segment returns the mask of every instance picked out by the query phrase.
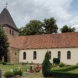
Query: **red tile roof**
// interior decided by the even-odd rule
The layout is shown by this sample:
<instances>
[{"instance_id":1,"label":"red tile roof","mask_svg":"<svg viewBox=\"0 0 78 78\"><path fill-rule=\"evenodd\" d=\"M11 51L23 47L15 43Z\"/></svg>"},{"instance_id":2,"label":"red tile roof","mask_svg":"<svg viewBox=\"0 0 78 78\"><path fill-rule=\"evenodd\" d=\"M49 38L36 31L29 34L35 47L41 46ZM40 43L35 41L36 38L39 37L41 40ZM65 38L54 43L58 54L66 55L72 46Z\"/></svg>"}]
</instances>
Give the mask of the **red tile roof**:
<instances>
[{"instance_id":1,"label":"red tile roof","mask_svg":"<svg viewBox=\"0 0 78 78\"><path fill-rule=\"evenodd\" d=\"M44 48L42 49L47 48L73 48L71 47L75 48L73 47L78 47L78 32L73 32L71 33L64 33L50 34L36 35L22 36L21 36L11 37L13 36L9 37L11 36L8 37L10 44L11 47L13 47L21 49L39 49Z\"/></svg>"}]
</instances>

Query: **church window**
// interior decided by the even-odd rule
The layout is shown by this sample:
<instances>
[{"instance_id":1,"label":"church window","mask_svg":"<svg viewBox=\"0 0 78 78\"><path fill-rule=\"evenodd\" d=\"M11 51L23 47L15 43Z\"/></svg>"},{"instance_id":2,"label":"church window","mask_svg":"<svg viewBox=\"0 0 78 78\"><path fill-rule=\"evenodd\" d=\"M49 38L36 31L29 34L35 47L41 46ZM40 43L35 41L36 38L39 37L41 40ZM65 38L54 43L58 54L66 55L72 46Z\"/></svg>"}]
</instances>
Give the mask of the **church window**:
<instances>
[{"instance_id":1,"label":"church window","mask_svg":"<svg viewBox=\"0 0 78 78\"><path fill-rule=\"evenodd\" d=\"M11 33L11 28L10 30L10 35Z\"/></svg>"},{"instance_id":2,"label":"church window","mask_svg":"<svg viewBox=\"0 0 78 78\"><path fill-rule=\"evenodd\" d=\"M12 35L14 35L14 31L12 31Z\"/></svg>"},{"instance_id":3,"label":"church window","mask_svg":"<svg viewBox=\"0 0 78 78\"><path fill-rule=\"evenodd\" d=\"M51 51L48 52L50 56L50 60L51 58Z\"/></svg>"},{"instance_id":4,"label":"church window","mask_svg":"<svg viewBox=\"0 0 78 78\"><path fill-rule=\"evenodd\" d=\"M58 56L59 60L61 57L61 53L62 52L58 51Z\"/></svg>"},{"instance_id":5,"label":"church window","mask_svg":"<svg viewBox=\"0 0 78 78\"><path fill-rule=\"evenodd\" d=\"M34 60L37 59L37 54L35 50L33 53L33 58Z\"/></svg>"},{"instance_id":6,"label":"church window","mask_svg":"<svg viewBox=\"0 0 78 78\"><path fill-rule=\"evenodd\" d=\"M67 53L67 59L71 59L71 52L69 50Z\"/></svg>"},{"instance_id":7,"label":"church window","mask_svg":"<svg viewBox=\"0 0 78 78\"><path fill-rule=\"evenodd\" d=\"M15 54L16 56L16 51Z\"/></svg>"},{"instance_id":8,"label":"church window","mask_svg":"<svg viewBox=\"0 0 78 78\"><path fill-rule=\"evenodd\" d=\"M24 52L23 54L23 58L25 61L26 57L26 52Z\"/></svg>"}]
</instances>

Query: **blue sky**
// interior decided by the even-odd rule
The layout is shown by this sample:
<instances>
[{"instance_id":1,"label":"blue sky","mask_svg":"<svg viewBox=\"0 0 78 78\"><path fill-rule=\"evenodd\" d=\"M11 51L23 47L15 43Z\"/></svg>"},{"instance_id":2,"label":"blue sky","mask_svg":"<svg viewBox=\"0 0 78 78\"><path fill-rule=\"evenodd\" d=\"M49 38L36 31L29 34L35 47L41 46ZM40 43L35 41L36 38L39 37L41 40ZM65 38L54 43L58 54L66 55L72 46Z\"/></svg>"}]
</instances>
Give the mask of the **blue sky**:
<instances>
[{"instance_id":1,"label":"blue sky","mask_svg":"<svg viewBox=\"0 0 78 78\"><path fill-rule=\"evenodd\" d=\"M59 27L59 30L63 25L67 25L72 27L76 27L76 31L78 31L78 0L7 0L8 4L7 10L8 9L16 24L18 28L26 25L29 21L34 19L43 21L46 17L47 19L51 17L54 17L56 19L58 27ZM0 12L2 11L5 6L6 0L0 0Z\"/></svg>"}]
</instances>

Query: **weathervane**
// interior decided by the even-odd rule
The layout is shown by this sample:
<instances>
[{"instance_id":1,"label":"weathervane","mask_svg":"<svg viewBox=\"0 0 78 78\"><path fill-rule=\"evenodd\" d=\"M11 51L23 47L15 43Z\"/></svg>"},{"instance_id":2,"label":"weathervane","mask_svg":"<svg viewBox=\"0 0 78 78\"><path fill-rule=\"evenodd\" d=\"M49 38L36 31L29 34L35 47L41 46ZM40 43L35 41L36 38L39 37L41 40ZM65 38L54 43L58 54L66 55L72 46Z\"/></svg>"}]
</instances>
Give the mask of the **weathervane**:
<instances>
[{"instance_id":1,"label":"weathervane","mask_svg":"<svg viewBox=\"0 0 78 78\"><path fill-rule=\"evenodd\" d=\"M6 0L5 7L6 7L6 9L8 4Z\"/></svg>"}]
</instances>

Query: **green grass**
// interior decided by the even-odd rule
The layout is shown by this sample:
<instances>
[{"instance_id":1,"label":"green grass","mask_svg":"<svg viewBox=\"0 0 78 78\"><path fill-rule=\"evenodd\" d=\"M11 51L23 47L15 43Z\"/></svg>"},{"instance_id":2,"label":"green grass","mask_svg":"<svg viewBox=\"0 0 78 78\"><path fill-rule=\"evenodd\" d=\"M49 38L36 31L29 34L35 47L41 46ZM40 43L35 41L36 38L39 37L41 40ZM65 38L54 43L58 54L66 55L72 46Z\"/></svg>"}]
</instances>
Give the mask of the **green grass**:
<instances>
[{"instance_id":1,"label":"green grass","mask_svg":"<svg viewBox=\"0 0 78 78\"><path fill-rule=\"evenodd\" d=\"M23 72L26 72L27 67L29 70L30 66L28 65L23 65L19 64L11 65L4 65L0 64L0 68L2 71L2 75L4 75L4 73L11 70L12 68L13 70L16 69L18 70L19 68L20 67ZM43 78L42 72L38 73L35 73L27 75L25 73L24 78ZM2 78L4 78L3 76Z\"/></svg>"}]
</instances>

